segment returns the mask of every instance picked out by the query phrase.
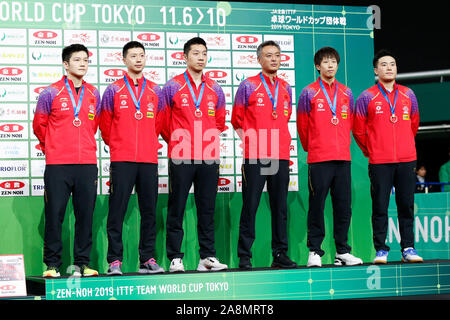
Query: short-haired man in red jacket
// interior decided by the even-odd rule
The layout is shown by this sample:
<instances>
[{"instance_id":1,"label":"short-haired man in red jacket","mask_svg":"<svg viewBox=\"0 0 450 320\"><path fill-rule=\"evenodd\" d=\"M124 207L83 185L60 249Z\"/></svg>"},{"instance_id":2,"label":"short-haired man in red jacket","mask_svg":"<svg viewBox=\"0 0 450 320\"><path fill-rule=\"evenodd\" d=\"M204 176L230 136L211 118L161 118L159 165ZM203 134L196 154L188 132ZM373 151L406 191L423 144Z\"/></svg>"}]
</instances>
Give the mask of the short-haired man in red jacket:
<instances>
[{"instance_id":1,"label":"short-haired man in red jacket","mask_svg":"<svg viewBox=\"0 0 450 320\"><path fill-rule=\"evenodd\" d=\"M185 272L181 247L184 234L183 227L183 220L186 203L190 188L193 183L198 220L197 227L200 250L199 251L200 258L196 271L215 271L229 268L226 264L221 263L216 257L214 233L214 225L215 201L217 192L219 176L219 169L220 133L225 130L225 98L222 88L213 80L206 76L203 72L207 62L207 48L206 43L201 37L194 37L184 44L184 59L187 65L186 71L174 77L163 86L164 108L164 125L161 133L168 145L169 169L169 196L167 214L167 234L166 243L167 255L171 262L169 272Z\"/></svg>"},{"instance_id":2,"label":"short-haired man in red jacket","mask_svg":"<svg viewBox=\"0 0 450 320\"><path fill-rule=\"evenodd\" d=\"M402 260L406 262L422 262L423 260L414 249L414 199L416 158L415 137L419 124L419 113L417 100L412 90L396 83L397 69L396 58L387 50L382 50L375 55L373 62L374 70L379 79L378 83L365 91L359 96L356 102L356 110L353 133L355 139L365 156L369 158L369 175L371 183L373 240L376 253L374 263L387 263L389 248L385 243L388 226L388 208L391 190L394 185L401 240Z\"/></svg>"},{"instance_id":3,"label":"short-haired man in red jacket","mask_svg":"<svg viewBox=\"0 0 450 320\"><path fill-rule=\"evenodd\" d=\"M73 275L94 276L99 273L88 266L92 241L92 222L97 193L97 179L98 173L96 151L97 146L95 135L98 127L100 108L100 97L97 89L83 80L88 68L88 61L89 53L87 48L80 44L73 44L64 48L62 52L63 65L67 75L57 82L44 89L39 96L33 121L33 130L45 154L46 164L44 175L45 192L44 197L45 205L44 262L48 269L43 273L44 277L60 277L59 268L61 264L62 244L61 238L62 226L68 200L71 194L74 209L75 219L74 264L76 268Z\"/></svg>"},{"instance_id":4,"label":"short-haired man in red jacket","mask_svg":"<svg viewBox=\"0 0 450 320\"><path fill-rule=\"evenodd\" d=\"M124 63L128 69L124 77L109 85L103 94L100 127L102 138L110 148L110 186L109 209L107 225L108 241L108 252L107 259L109 264L108 275L121 275L123 253L122 232L124 219L131 193L135 185L139 204L140 216L140 239L139 250L140 262L139 273L159 273L165 271L155 262L154 255L156 232L156 207L158 192L158 158L157 151L159 147L158 137L160 129L161 90L158 85L145 78L143 72L146 63L145 48L140 42L131 41L124 46L122 51Z\"/></svg>"},{"instance_id":5,"label":"short-haired man in red jacket","mask_svg":"<svg viewBox=\"0 0 450 320\"><path fill-rule=\"evenodd\" d=\"M300 95L298 103L297 128L302 146L307 153L309 198L307 246L310 250L307 267L322 266L321 258L325 252L320 248L325 235L324 214L325 201L330 189L333 206L333 215L334 237L336 246L335 265L353 265L362 264L362 260L350 254L351 248L347 242L348 232L351 219L351 159L350 148L353 119L353 95L350 89L337 81L335 77L337 72L340 59L338 52L330 47L324 47L317 51L314 57L314 64L320 75L317 81L305 87Z\"/></svg>"}]
</instances>

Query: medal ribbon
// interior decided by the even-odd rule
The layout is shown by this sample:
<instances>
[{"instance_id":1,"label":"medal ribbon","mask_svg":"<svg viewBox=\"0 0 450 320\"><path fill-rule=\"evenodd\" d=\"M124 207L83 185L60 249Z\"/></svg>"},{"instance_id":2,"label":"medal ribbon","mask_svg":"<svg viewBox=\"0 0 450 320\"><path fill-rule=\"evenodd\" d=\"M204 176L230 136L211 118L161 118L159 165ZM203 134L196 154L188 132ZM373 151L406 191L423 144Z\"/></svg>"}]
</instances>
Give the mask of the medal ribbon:
<instances>
[{"instance_id":1,"label":"medal ribbon","mask_svg":"<svg viewBox=\"0 0 450 320\"><path fill-rule=\"evenodd\" d=\"M322 89L329 105L331 111L333 115L333 117L336 117L336 113L337 97L338 87L336 82L336 84L335 93L333 103L331 101L327 91L325 88L323 83L321 79L319 77L319 82Z\"/></svg>"},{"instance_id":2,"label":"medal ribbon","mask_svg":"<svg viewBox=\"0 0 450 320\"><path fill-rule=\"evenodd\" d=\"M388 97L386 93L383 89L379 83L377 83L377 85L379 89L383 95L385 99L386 99L390 106L392 116L393 115L395 115L395 108L397 100L398 90L397 88L395 91L395 95L394 102L393 106L392 104Z\"/></svg>"},{"instance_id":3,"label":"medal ribbon","mask_svg":"<svg viewBox=\"0 0 450 320\"><path fill-rule=\"evenodd\" d=\"M138 101L137 99L136 101L136 96L130 85L128 80L126 76L124 76L124 80L131 96L137 111L140 112L140 104L143 93L145 89L146 80L145 76L143 82L143 83L139 97Z\"/></svg>"},{"instance_id":4,"label":"medal ribbon","mask_svg":"<svg viewBox=\"0 0 450 320\"><path fill-rule=\"evenodd\" d=\"M65 84L67 89L69 93L70 98L74 109L74 117L78 119L78 115L81 108L83 96L84 96L84 91L85 87L83 84L81 91L78 102L78 104L75 103L75 99L72 91L66 76L65 79Z\"/></svg>"},{"instance_id":5,"label":"medal ribbon","mask_svg":"<svg viewBox=\"0 0 450 320\"><path fill-rule=\"evenodd\" d=\"M198 111L199 110L203 94L205 85L205 82L203 82L201 87L199 96L198 100L197 100L192 86L187 74L185 71L184 76L187 83L192 97L194 101L195 107Z\"/></svg>"},{"instance_id":6,"label":"medal ribbon","mask_svg":"<svg viewBox=\"0 0 450 320\"><path fill-rule=\"evenodd\" d=\"M279 83L278 80L276 85L275 92L275 100L274 97L272 95L267 83L262 73L260 73L260 75L262 82L269 97L272 103L273 107L273 112L276 112L276 108L277 104L279 87Z\"/></svg>"}]
</instances>

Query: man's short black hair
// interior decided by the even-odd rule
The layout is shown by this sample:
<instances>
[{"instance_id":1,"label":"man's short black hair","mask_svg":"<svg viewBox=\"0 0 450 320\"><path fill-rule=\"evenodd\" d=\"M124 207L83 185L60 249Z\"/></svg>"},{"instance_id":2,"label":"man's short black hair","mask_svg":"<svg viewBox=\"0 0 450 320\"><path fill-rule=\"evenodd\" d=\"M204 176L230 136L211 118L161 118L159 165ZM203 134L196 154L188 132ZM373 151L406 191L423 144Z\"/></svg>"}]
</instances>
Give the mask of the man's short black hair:
<instances>
[{"instance_id":1,"label":"man's short black hair","mask_svg":"<svg viewBox=\"0 0 450 320\"><path fill-rule=\"evenodd\" d=\"M389 56L393 57L396 62L397 60L397 59L392 52L386 49L380 49L374 56L373 63L373 67L376 68L378 64L379 59L383 58L381 57Z\"/></svg>"},{"instance_id":2,"label":"man's short black hair","mask_svg":"<svg viewBox=\"0 0 450 320\"><path fill-rule=\"evenodd\" d=\"M256 53L257 53L257 57L260 58L262 54L262 49L267 46L275 46L280 52L281 50L279 44L272 40L268 40L258 45Z\"/></svg>"},{"instance_id":3,"label":"man's short black hair","mask_svg":"<svg viewBox=\"0 0 450 320\"><path fill-rule=\"evenodd\" d=\"M187 41L184 45L183 51L185 55L188 55L188 53L190 50L192 45L204 45L207 50L207 46L205 40L199 37L194 37Z\"/></svg>"},{"instance_id":4,"label":"man's short black hair","mask_svg":"<svg viewBox=\"0 0 450 320\"><path fill-rule=\"evenodd\" d=\"M71 57L73 53L81 51L85 51L89 58L89 52L88 50L84 45L80 44L71 44L71 45L64 47L62 51L62 61L65 62L69 62Z\"/></svg>"},{"instance_id":5,"label":"man's short black hair","mask_svg":"<svg viewBox=\"0 0 450 320\"><path fill-rule=\"evenodd\" d=\"M127 43L126 43L124 47L123 48L122 53L122 57L125 58L129 49L136 48L142 48L144 51L145 53L145 48L143 44L137 41L131 41Z\"/></svg>"},{"instance_id":6,"label":"man's short black hair","mask_svg":"<svg viewBox=\"0 0 450 320\"><path fill-rule=\"evenodd\" d=\"M323 47L316 52L314 56L314 63L316 66L321 64L322 60L325 58L335 58L338 64L340 63L340 56L338 52L334 48L330 47Z\"/></svg>"}]
</instances>

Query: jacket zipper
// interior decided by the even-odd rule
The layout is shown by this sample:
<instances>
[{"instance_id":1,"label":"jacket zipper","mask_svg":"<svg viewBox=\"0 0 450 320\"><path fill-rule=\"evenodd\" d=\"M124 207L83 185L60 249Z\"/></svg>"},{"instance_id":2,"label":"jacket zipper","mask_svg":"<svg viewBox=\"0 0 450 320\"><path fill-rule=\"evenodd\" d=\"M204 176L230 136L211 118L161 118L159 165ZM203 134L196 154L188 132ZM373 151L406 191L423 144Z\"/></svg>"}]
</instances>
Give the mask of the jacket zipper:
<instances>
[{"instance_id":1,"label":"jacket zipper","mask_svg":"<svg viewBox=\"0 0 450 320\"><path fill-rule=\"evenodd\" d=\"M139 122L141 120L136 121L136 137L135 154L135 162L137 162L138 150L138 135L139 129L138 131ZM142 120L144 120L143 118Z\"/></svg>"},{"instance_id":2,"label":"jacket zipper","mask_svg":"<svg viewBox=\"0 0 450 320\"><path fill-rule=\"evenodd\" d=\"M397 162L398 162L397 158L397 154L396 150L397 152L396 130L395 131L396 127L396 123L394 123L392 124L393 132L393 151L394 161Z\"/></svg>"}]
</instances>

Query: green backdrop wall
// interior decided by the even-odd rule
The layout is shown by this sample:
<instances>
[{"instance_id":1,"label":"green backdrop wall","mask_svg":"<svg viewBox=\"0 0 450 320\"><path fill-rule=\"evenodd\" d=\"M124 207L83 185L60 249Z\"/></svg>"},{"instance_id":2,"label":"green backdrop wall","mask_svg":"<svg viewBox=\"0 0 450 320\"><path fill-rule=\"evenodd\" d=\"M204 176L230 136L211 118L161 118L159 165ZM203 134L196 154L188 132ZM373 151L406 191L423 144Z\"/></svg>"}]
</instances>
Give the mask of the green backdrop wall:
<instances>
[{"instance_id":1,"label":"green backdrop wall","mask_svg":"<svg viewBox=\"0 0 450 320\"><path fill-rule=\"evenodd\" d=\"M197 1L154 1L136 0L126 6L115 0L79 1L75 4L48 0L15 2L7 0L0 3L0 70L17 70L0 77L0 125L20 125L24 130L19 134L8 132L2 133L0 143L0 254L24 254L27 275L39 275L44 268L42 257L44 221L42 191L43 155L34 149L37 141L32 132L31 122L39 88L59 79L63 75L59 55L62 47L73 42L85 42L93 53L88 80L99 87L102 92L108 83L114 80L114 69L121 69L120 52L124 42L134 39L144 41L148 57L146 75L162 86L174 73L181 73L185 67L176 58L184 38L193 34L208 37L211 70L223 70L229 75L221 83L227 95L227 108L231 110L233 94L242 79L258 72L255 56L256 43L269 39L278 41L287 57L280 72L293 86L296 99L303 88L318 77L313 64L313 54L322 46L333 46L341 53L341 59L337 79L352 89L355 99L365 89L373 84L373 72L371 65L373 54L373 33L368 23L371 18L365 7ZM219 192L216 202L215 224L217 257L231 267L238 267L237 246L239 220L242 203L239 181L240 155L233 132L224 137L225 145L234 152L225 151L224 161L233 169L220 172L231 184ZM349 235L349 243L353 248L353 253L367 262L373 259L370 218L371 205L366 159L353 141L351 146L352 158L352 199L353 217ZM289 237L289 254L298 264L306 264L308 252L306 245L306 220L308 205L306 154L299 143L294 129L292 133L295 152L290 184L288 229ZM94 214L92 266L106 272L108 192L107 188L109 159L108 150L99 137L99 194ZM124 225L124 272L136 272L138 267L139 216L136 197L132 195ZM255 267L268 267L272 260L270 247L271 239L268 195L264 192L257 216L257 227L253 263ZM167 155L162 152L160 166L160 193L158 201L156 259L163 267L168 268L169 262L165 254L165 226L167 206ZM199 259L196 226L196 211L192 195L189 195L184 222L185 235L183 244L185 268L195 269ZM73 243L74 208L69 203L64 224L64 269L71 264ZM323 243L325 265L333 262L335 250L332 235L332 219L331 202L328 198L325 211L327 235ZM295 129L295 114L290 125ZM237 37L243 43L236 45Z\"/></svg>"}]
</instances>

